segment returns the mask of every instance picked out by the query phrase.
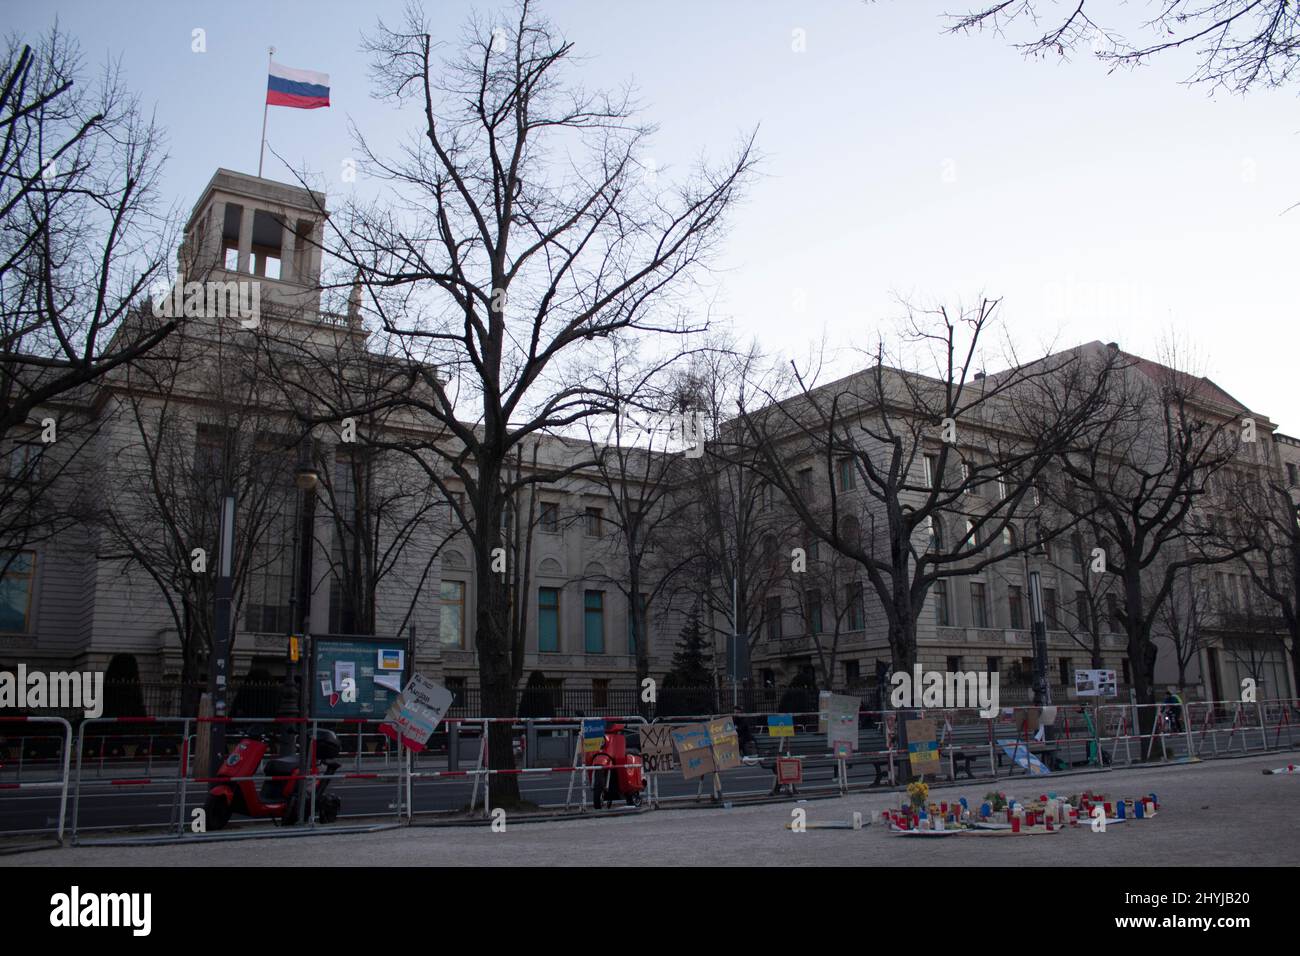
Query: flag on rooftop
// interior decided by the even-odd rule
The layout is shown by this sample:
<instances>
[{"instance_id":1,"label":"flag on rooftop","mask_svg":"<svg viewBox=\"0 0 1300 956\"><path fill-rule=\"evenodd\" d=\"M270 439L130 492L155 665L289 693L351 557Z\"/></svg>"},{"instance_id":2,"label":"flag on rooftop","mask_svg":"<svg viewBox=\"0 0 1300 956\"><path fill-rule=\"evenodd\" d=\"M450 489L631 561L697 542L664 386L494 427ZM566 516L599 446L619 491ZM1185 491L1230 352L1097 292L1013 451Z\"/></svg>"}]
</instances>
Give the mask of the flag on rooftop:
<instances>
[{"instance_id":1,"label":"flag on rooftop","mask_svg":"<svg viewBox=\"0 0 1300 956\"><path fill-rule=\"evenodd\" d=\"M329 78L327 74L289 67L270 61L266 103L272 105L306 109L329 107Z\"/></svg>"}]
</instances>

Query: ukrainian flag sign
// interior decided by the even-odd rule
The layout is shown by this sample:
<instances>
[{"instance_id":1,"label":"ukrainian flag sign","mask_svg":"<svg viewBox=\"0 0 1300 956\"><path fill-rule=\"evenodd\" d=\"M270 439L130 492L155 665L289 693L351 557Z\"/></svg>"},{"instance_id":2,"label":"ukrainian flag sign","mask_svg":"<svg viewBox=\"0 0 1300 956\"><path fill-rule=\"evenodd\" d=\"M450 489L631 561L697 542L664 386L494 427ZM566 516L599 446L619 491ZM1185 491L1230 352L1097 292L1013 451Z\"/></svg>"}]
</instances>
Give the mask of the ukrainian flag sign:
<instances>
[{"instance_id":1,"label":"ukrainian flag sign","mask_svg":"<svg viewBox=\"0 0 1300 956\"><path fill-rule=\"evenodd\" d=\"M937 730L934 721L929 719L906 721L906 728L910 769L913 775L930 774L937 774L940 770Z\"/></svg>"},{"instance_id":2,"label":"ukrainian flag sign","mask_svg":"<svg viewBox=\"0 0 1300 956\"><path fill-rule=\"evenodd\" d=\"M583 749L584 753L594 753L600 751L603 744L605 733L605 724L603 719L584 719L582 723Z\"/></svg>"},{"instance_id":3,"label":"ukrainian flag sign","mask_svg":"<svg viewBox=\"0 0 1300 956\"><path fill-rule=\"evenodd\" d=\"M785 737L794 737L795 733L792 714L781 714L779 715L768 715L767 722L769 736L778 738Z\"/></svg>"}]
</instances>

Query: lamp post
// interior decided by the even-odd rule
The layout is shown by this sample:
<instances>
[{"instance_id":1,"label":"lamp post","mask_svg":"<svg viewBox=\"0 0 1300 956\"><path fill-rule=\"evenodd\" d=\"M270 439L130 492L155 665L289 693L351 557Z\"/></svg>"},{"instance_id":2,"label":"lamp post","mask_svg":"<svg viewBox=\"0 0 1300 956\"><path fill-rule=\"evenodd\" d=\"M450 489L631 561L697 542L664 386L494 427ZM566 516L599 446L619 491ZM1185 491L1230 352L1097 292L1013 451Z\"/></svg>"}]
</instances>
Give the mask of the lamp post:
<instances>
[{"instance_id":1,"label":"lamp post","mask_svg":"<svg viewBox=\"0 0 1300 956\"><path fill-rule=\"evenodd\" d=\"M309 610L315 491L319 476L311 460L311 438L308 434L300 445L294 480L297 492L293 538L293 578L290 596L289 646L286 663L286 670L278 716L286 718L306 717L308 697L306 679L308 651L306 636L309 628ZM295 735L292 724L284 723L280 743L281 754L292 753ZM299 724L298 743L301 758L305 758L305 724Z\"/></svg>"},{"instance_id":2,"label":"lamp post","mask_svg":"<svg viewBox=\"0 0 1300 956\"><path fill-rule=\"evenodd\" d=\"M1030 570L1030 551L1026 551L1024 559L1029 602L1033 656L1033 685L1034 705L1040 707L1050 705L1051 701L1050 687L1047 678L1047 657L1046 624L1043 606L1041 574L1038 570ZM1032 548L1032 554L1037 557L1045 554L1039 533L1040 541Z\"/></svg>"},{"instance_id":3,"label":"lamp post","mask_svg":"<svg viewBox=\"0 0 1300 956\"><path fill-rule=\"evenodd\" d=\"M233 589L234 526L236 506L235 496L227 491L222 502L218 565L215 596L213 645L209 657L209 689L213 705L213 716L219 719L211 724L209 760L209 773L214 776L225 756L225 725L222 719L227 716L228 662L231 639L231 609Z\"/></svg>"}]
</instances>

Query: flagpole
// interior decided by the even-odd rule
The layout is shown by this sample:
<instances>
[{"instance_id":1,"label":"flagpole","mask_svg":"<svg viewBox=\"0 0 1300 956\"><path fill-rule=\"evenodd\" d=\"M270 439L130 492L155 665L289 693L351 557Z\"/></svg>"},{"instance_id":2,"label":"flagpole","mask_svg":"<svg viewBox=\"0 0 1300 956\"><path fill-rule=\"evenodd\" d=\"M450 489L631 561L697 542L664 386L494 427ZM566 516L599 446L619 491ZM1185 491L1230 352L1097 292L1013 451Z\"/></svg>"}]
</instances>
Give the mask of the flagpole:
<instances>
[{"instance_id":1,"label":"flagpole","mask_svg":"<svg viewBox=\"0 0 1300 956\"><path fill-rule=\"evenodd\" d=\"M265 148L267 119L269 104L264 95L264 112L261 139L261 144L259 154L258 179L262 177L263 164ZM268 77L270 72L271 59L276 51L273 46L268 48Z\"/></svg>"}]
</instances>

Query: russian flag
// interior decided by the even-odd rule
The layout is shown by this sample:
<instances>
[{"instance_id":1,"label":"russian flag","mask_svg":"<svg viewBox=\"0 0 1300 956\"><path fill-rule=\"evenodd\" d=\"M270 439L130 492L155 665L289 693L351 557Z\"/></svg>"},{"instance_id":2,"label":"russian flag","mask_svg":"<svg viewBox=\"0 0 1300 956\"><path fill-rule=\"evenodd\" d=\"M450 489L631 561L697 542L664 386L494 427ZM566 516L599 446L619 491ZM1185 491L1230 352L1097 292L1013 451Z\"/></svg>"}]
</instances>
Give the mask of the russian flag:
<instances>
[{"instance_id":1,"label":"russian flag","mask_svg":"<svg viewBox=\"0 0 1300 956\"><path fill-rule=\"evenodd\" d=\"M271 61L268 80L266 104L305 109L329 107L329 78L327 74L287 67Z\"/></svg>"}]
</instances>

